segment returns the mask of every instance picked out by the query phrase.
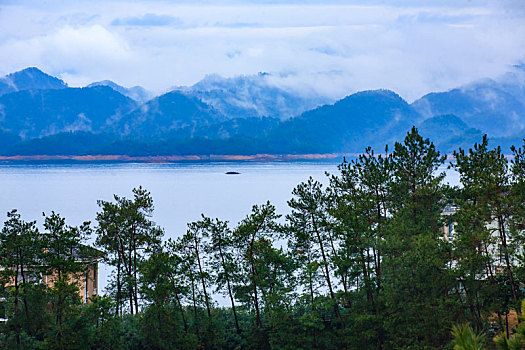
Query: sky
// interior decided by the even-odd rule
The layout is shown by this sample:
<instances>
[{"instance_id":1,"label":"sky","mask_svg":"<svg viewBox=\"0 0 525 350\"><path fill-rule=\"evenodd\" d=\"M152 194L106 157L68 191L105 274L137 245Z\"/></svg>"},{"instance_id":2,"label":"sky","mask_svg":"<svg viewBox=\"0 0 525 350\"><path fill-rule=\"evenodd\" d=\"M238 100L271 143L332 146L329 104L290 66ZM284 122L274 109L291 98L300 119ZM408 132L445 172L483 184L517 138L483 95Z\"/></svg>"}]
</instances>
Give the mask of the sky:
<instances>
[{"instance_id":1,"label":"sky","mask_svg":"<svg viewBox=\"0 0 525 350\"><path fill-rule=\"evenodd\" d=\"M383 88L394 90L410 102L428 92L447 90L484 77L496 77L525 62L525 0L411 0L390 1L372 0L307 1L285 0L276 1L236 0L223 1L155 0L49 0L0 0L0 76L34 65L52 75L60 77L71 86L83 86L92 82L108 79L125 86L140 85L158 94L177 86L194 84L209 73L229 77L267 72L274 83L301 92L313 91L332 98L339 98L359 90Z\"/></svg>"}]
</instances>

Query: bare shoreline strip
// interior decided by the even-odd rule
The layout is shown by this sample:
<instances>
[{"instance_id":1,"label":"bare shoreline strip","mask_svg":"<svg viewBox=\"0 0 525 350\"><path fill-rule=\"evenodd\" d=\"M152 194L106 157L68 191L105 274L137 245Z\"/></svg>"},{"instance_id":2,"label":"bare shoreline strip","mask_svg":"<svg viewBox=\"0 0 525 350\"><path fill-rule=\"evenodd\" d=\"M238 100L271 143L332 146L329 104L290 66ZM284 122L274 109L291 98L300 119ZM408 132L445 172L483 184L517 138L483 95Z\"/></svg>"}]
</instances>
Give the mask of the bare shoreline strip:
<instances>
[{"instance_id":1,"label":"bare shoreline strip","mask_svg":"<svg viewBox=\"0 0 525 350\"><path fill-rule=\"evenodd\" d=\"M33 162L65 162L69 161L82 162L101 162L144 163L164 163L187 162L212 162L231 161L264 162L272 162L329 160L336 160L345 157L358 157L365 153L327 153L323 154L266 154L244 155L183 155L151 156L106 155L26 155L0 156L0 163ZM446 154L447 161L451 161L455 160L454 154ZM514 155L504 155L508 159L513 159ZM376 157L383 156L387 154L377 153Z\"/></svg>"},{"instance_id":2,"label":"bare shoreline strip","mask_svg":"<svg viewBox=\"0 0 525 350\"><path fill-rule=\"evenodd\" d=\"M345 156L340 153L331 153L329 154L276 154L236 155L190 155L182 156L178 155L160 156L138 156L116 155L28 155L0 156L0 162L11 162L54 161L68 161L91 162L130 162L153 163L199 161L282 161L309 160L328 160L337 159ZM359 154L346 154L346 156L356 156Z\"/></svg>"}]
</instances>

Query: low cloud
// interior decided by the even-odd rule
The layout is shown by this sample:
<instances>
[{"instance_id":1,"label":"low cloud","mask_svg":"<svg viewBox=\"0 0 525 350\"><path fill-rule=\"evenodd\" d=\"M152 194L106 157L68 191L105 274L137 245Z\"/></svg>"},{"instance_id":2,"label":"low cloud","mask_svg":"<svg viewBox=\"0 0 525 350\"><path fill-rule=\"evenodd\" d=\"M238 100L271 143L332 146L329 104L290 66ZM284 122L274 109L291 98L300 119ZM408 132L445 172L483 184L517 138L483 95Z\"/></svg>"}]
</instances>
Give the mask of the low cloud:
<instances>
[{"instance_id":1,"label":"low cloud","mask_svg":"<svg viewBox=\"0 0 525 350\"><path fill-rule=\"evenodd\" d=\"M118 18L112 21L111 24L117 26L170 26L174 25L175 26L180 25L184 22L179 18L167 15L160 15L149 13L142 16L134 17Z\"/></svg>"},{"instance_id":2,"label":"low cloud","mask_svg":"<svg viewBox=\"0 0 525 350\"><path fill-rule=\"evenodd\" d=\"M97 76L102 76L112 69L131 59L133 55L129 46L122 38L99 25L78 28L66 26L45 35L31 37L25 40L10 40L0 46L0 61L12 64L11 72L29 66L36 66L77 86L79 82L90 82L93 72Z\"/></svg>"},{"instance_id":3,"label":"low cloud","mask_svg":"<svg viewBox=\"0 0 525 350\"><path fill-rule=\"evenodd\" d=\"M381 1L310 2L307 6L298 1L270 2L231 0L227 2L216 0L198 4L189 1L119 0L82 0L71 2L52 0L43 5L36 1L19 0L0 7L0 75L30 66L36 66L62 78L73 86L109 79L125 86L141 85L156 92L162 92L172 86L191 85L208 74L215 73L228 77L243 74L271 73L271 81L291 89L317 92L335 98L360 90L382 88L392 89L410 101L430 91L446 90L482 77L498 76L525 59L525 16L522 12L523 1L474 0L466 2L432 0L424 3L415 0Z\"/></svg>"},{"instance_id":4,"label":"low cloud","mask_svg":"<svg viewBox=\"0 0 525 350\"><path fill-rule=\"evenodd\" d=\"M398 21L406 23L436 24L456 24L463 23L474 20L480 17L480 14L445 14L429 12L421 12L416 14L403 15L399 16Z\"/></svg>"},{"instance_id":5,"label":"low cloud","mask_svg":"<svg viewBox=\"0 0 525 350\"><path fill-rule=\"evenodd\" d=\"M218 22L213 25L214 27L223 28L250 28L261 27L261 23L251 22L238 22L228 23Z\"/></svg>"}]
</instances>

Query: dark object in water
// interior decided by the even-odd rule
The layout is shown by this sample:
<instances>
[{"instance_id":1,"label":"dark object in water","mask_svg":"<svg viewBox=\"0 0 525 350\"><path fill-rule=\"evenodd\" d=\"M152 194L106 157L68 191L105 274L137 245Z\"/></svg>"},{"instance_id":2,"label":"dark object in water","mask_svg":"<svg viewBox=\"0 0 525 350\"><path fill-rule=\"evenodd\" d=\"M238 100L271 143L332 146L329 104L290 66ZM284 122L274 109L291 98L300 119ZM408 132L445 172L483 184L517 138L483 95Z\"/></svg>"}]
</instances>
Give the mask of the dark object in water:
<instances>
[{"instance_id":1,"label":"dark object in water","mask_svg":"<svg viewBox=\"0 0 525 350\"><path fill-rule=\"evenodd\" d=\"M224 174L229 175L237 175L241 173L233 171L229 171Z\"/></svg>"}]
</instances>

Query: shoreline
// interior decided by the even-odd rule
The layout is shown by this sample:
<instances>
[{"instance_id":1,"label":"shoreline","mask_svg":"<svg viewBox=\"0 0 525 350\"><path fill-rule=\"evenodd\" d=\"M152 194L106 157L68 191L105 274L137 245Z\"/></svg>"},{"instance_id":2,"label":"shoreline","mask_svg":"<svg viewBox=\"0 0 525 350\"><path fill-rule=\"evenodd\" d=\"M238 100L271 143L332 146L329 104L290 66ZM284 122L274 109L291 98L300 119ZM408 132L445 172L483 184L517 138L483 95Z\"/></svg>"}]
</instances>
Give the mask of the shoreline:
<instances>
[{"instance_id":1,"label":"shoreline","mask_svg":"<svg viewBox=\"0 0 525 350\"><path fill-rule=\"evenodd\" d=\"M305 161L331 161L340 160L344 157L358 157L364 153L328 153L314 154L266 154L244 155L178 155L156 156L140 156L118 155L26 155L0 156L0 164L19 163L29 163L33 162L44 163L69 162L88 163L92 162L101 163L152 163L207 162L282 162ZM455 159L452 154L446 154L448 162ZM508 159L512 159L513 155L504 155ZM375 156L385 155L379 153Z\"/></svg>"},{"instance_id":2,"label":"shoreline","mask_svg":"<svg viewBox=\"0 0 525 350\"><path fill-rule=\"evenodd\" d=\"M354 153L345 154L339 153L330 153L326 154L266 154L244 155L194 155L144 156L112 155L28 155L0 156L0 163L46 162L52 163L57 162L77 162L82 163L97 162L120 163L166 163L189 162L222 162L226 161L253 162L279 162L302 161L329 161L339 159L345 156L350 157L358 156L360 154Z\"/></svg>"},{"instance_id":3,"label":"shoreline","mask_svg":"<svg viewBox=\"0 0 525 350\"><path fill-rule=\"evenodd\" d=\"M24 155L0 156L0 164L21 163L128 163L189 163L193 162L197 163L202 162L283 162L306 161L324 161L328 162L335 161L342 161L343 157L352 158L356 158L365 153L313 153L311 154L266 154L244 155L175 155L153 156L106 155ZM445 154L447 162L455 160L454 154ZM510 154L503 155L509 160L515 158ZM385 153L378 153L374 156L385 156Z\"/></svg>"}]
</instances>

